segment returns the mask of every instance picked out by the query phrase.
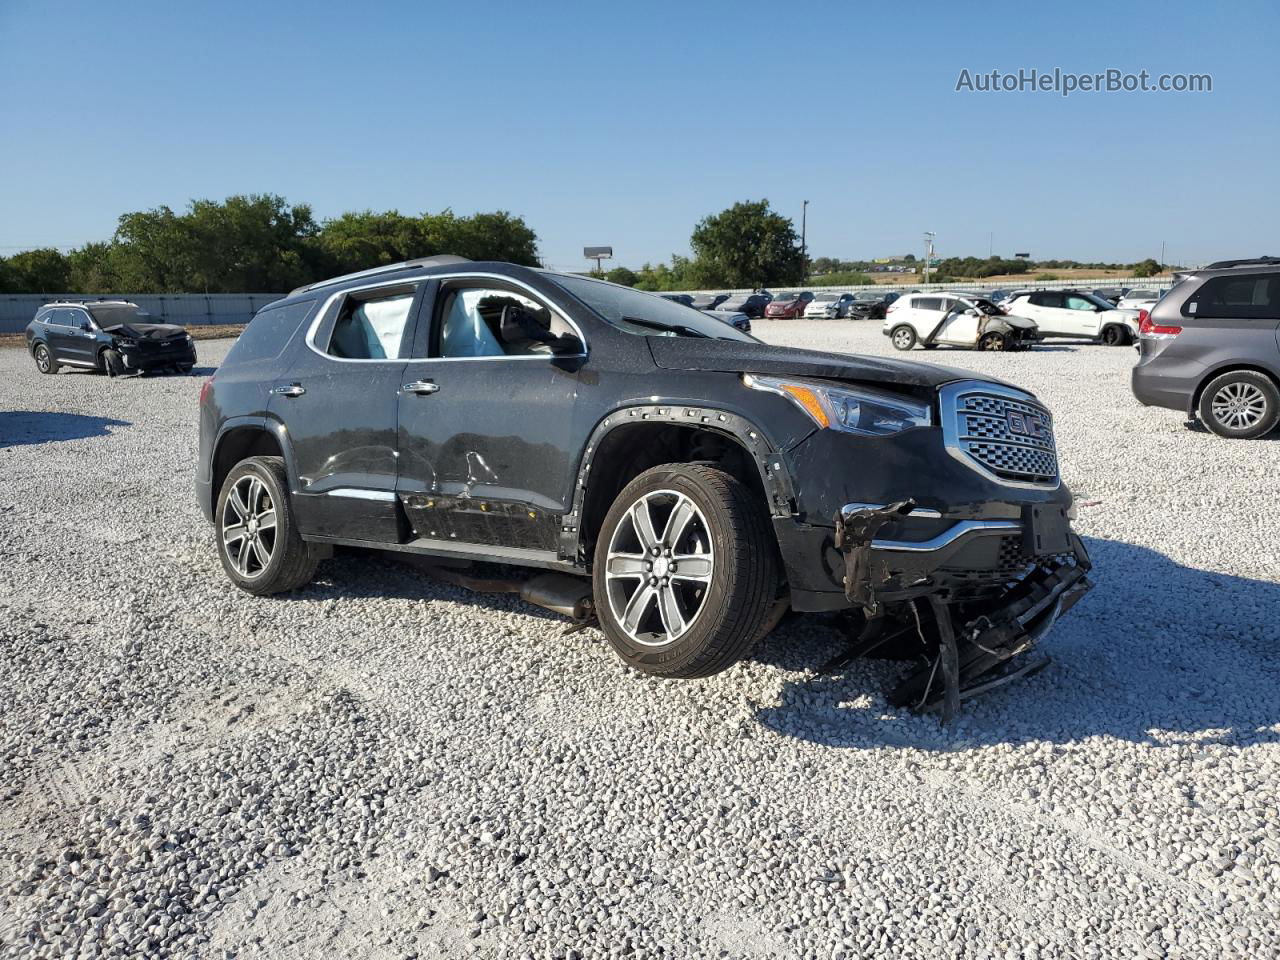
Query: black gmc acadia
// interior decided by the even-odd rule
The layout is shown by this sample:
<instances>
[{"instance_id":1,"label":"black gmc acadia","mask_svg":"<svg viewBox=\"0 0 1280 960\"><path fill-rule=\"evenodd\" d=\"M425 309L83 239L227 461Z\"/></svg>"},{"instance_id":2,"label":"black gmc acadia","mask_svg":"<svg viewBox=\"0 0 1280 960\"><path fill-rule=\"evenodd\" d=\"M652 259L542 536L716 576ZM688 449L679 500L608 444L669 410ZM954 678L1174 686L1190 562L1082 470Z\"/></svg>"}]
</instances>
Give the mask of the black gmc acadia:
<instances>
[{"instance_id":1,"label":"black gmc acadia","mask_svg":"<svg viewBox=\"0 0 1280 960\"><path fill-rule=\"evenodd\" d=\"M636 669L669 677L700 677L722 670L747 654L787 610L850 612L854 657L891 641L915 643L919 665L892 694L894 702L953 711L960 698L1038 666L1019 658L1088 588L1089 557L1068 522L1073 497L1060 481L1050 413L1026 390L937 365L772 347L682 304L602 281L507 264L438 256L312 284L259 311L201 393L198 495L229 579L254 595L290 590L307 583L334 545L373 547L450 559L494 562L554 572L529 575L525 597L599 625L616 651Z\"/></svg>"}]
</instances>

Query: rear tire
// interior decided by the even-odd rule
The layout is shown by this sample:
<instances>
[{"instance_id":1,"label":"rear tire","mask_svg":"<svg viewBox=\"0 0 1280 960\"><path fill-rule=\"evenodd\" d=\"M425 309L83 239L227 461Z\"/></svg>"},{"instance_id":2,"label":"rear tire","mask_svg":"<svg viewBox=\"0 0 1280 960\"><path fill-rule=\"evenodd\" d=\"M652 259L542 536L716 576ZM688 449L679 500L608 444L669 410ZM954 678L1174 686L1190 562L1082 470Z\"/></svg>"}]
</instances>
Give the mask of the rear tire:
<instances>
[{"instance_id":1,"label":"rear tire","mask_svg":"<svg viewBox=\"0 0 1280 960\"><path fill-rule=\"evenodd\" d=\"M122 375L125 371L123 360L118 351L112 348L107 348L101 352L101 366L103 370L108 376L113 378Z\"/></svg>"},{"instance_id":2,"label":"rear tire","mask_svg":"<svg viewBox=\"0 0 1280 960\"><path fill-rule=\"evenodd\" d=\"M1218 436L1231 439L1255 439L1263 436L1275 428L1280 419L1280 390L1268 376L1254 371L1242 370L1225 373L1211 381L1203 390L1198 406L1199 417L1206 427Z\"/></svg>"},{"instance_id":3,"label":"rear tire","mask_svg":"<svg viewBox=\"0 0 1280 960\"><path fill-rule=\"evenodd\" d=\"M593 578L596 612L607 639L624 661L643 673L674 678L698 678L720 672L747 655L767 629L780 585L776 549L765 509L742 482L722 470L704 464L666 464L643 472L618 495L604 520L595 548Z\"/></svg>"},{"instance_id":4,"label":"rear tire","mask_svg":"<svg viewBox=\"0 0 1280 960\"><path fill-rule=\"evenodd\" d=\"M915 345L918 338L914 329L908 325L903 324L896 327L892 330L890 338L893 346L897 349L903 351L910 351Z\"/></svg>"},{"instance_id":5,"label":"rear tire","mask_svg":"<svg viewBox=\"0 0 1280 960\"><path fill-rule=\"evenodd\" d=\"M227 576L238 588L255 595L266 595L293 590L308 583L314 576L319 560L315 550L301 538L292 513L287 476L282 458L262 456L247 459L234 466L223 483L215 506L215 521L218 553Z\"/></svg>"},{"instance_id":6,"label":"rear tire","mask_svg":"<svg viewBox=\"0 0 1280 960\"><path fill-rule=\"evenodd\" d=\"M56 374L60 367L45 343L38 343L33 350L33 355L38 371L43 374Z\"/></svg>"}]
</instances>

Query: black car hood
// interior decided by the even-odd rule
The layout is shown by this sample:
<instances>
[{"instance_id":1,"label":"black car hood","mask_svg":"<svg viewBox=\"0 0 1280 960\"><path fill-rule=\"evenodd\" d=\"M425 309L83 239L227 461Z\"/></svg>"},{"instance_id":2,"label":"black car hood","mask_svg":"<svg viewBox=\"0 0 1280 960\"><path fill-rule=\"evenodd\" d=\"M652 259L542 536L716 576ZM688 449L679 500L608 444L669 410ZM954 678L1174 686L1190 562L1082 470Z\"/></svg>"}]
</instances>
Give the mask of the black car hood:
<instances>
[{"instance_id":1,"label":"black car hood","mask_svg":"<svg viewBox=\"0 0 1280 960\"><path fill-rule=\"evenodd\" d=\"M104 332L134 339L145 340L149 339L162 340L185 336L186 330L179 325L167 324L125 323L104 328Z\"/></svg>"},{"instance_id":2,"label":"black car hood","mask_svg":"<svg viewBox=\"0 0 1280 960\"><path fill-rule=\"evenodd\" d=\"M894 359L822 352L745 342L677 337L649 337L649 343L655 363L664 369L785 375L852 381L866 384L933 389L957 380L980 379L1009 386L1013 385L968 371L933 364Z\"/></svg>"}]
</instances>

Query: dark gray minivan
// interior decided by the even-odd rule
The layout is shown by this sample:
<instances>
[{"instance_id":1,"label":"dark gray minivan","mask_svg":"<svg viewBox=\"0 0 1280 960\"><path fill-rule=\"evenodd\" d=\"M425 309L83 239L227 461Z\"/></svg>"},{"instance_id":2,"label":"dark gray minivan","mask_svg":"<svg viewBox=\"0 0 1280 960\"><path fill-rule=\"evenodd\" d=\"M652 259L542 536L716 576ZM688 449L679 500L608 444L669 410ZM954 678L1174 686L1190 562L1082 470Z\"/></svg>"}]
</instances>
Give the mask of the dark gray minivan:
<instances>
[{"instance_id":1,"label":"dark gray minivan","mask_svg":"<svg viewBox=\"0 0 1280 960\"><path fill-rule=\"evenodd\" d=\"M1140 314L1139 359L1132 372L1132 391L1140 403L1182 410L1222 438L1254 439L1271 432L1280 422L1280 257L1216 262L1203 269L1180 274L1174 287L1150 309Z\"/></svg>"}]
</instances>

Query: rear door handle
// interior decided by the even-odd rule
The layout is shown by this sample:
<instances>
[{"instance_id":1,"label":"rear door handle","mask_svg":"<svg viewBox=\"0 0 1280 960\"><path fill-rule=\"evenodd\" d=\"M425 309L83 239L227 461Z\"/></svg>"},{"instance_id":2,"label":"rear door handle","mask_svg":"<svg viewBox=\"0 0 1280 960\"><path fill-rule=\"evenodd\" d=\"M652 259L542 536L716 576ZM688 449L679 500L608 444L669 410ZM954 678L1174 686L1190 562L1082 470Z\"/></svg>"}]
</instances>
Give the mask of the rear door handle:
<instances>
[{"instance_id":1,"label":"rear door handle","mask_svg":"<svg viewBox=\"0 0 1280 960\"><path fill-rule=\"evenodd\" d=\"M411 392L420 395L432 394L439 391L440 387L435 383L430 381L420 380L402 385L402 390L407 393Z\"/></svg>"},{"instance_id":2,"label":"rear door handle","mask_svg":"<svg viewBox=\"0 0 1280 960\"><path fill-rule=\"evenodd\" d=\"M299 384L294 384L277 387L270 390L271 394L288 397L298 397L306 393L305 389Z\"/></svg>"}]
</instances>

